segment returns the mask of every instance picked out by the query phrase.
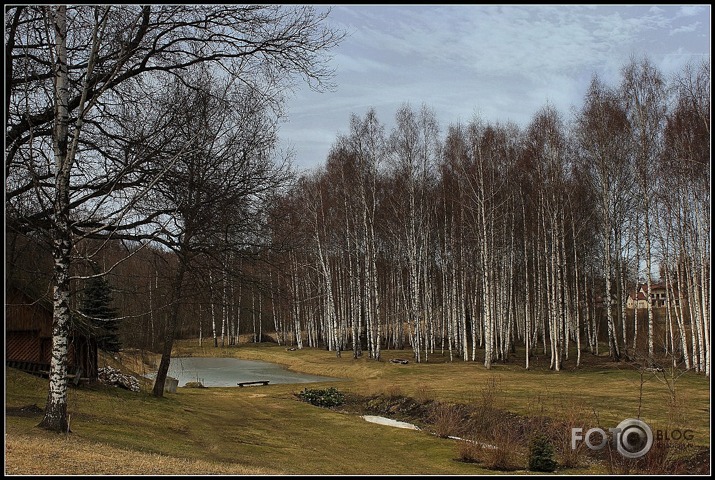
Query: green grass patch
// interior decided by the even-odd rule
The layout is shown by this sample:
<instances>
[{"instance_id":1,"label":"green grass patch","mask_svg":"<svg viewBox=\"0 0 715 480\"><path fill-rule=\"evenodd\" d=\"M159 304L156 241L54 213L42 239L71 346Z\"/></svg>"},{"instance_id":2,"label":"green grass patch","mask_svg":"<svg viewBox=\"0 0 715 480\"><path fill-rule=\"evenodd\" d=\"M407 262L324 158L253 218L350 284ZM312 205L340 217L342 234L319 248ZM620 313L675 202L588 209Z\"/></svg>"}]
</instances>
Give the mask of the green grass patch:
<instances>
[{"instance_id":1,"label":"green grass patch","mask_svg":"<svg viewBox=\"0 0 715 480\"><path fill-rule=\"evenodd\" d=\"M312 389L306 388L297 394L298 398L312 405L328 408L342 405L345 400L345 396L333 386L325 389Z\"/></svg>"}]
</instances>

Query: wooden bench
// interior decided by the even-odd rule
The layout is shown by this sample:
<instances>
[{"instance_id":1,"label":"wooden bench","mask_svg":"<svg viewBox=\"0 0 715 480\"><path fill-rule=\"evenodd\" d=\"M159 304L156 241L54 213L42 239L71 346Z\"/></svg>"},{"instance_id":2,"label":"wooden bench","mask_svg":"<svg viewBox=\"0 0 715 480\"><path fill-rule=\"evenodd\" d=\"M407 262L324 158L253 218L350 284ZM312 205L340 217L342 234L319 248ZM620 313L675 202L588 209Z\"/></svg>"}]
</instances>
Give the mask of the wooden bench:
<instances>
[{"instance_id":1,"label":"wooden bench","mask_svg":"<svg viewBox=\"0 0 715 480\"><path fill-rule=\"evenodd\" d=\"M236 384L240 387L241 387L253 385L266 385L270 382L266 380L267 381L258 381L240 382Z\"/></svg>"}]
</instances>

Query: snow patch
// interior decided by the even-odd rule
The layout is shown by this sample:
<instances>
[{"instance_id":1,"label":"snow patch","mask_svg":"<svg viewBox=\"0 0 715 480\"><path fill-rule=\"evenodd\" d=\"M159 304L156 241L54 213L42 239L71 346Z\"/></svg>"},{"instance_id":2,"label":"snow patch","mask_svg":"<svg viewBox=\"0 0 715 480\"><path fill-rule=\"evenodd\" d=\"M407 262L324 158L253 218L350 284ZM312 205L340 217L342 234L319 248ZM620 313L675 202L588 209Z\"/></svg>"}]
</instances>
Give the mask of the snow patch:
<instances>
[{"instance_id":1,"label":"snow patch","mask_svg":"<svg viewBox=\"0 0 715 480\"><path fill-rule=\"evenodd\" d=\"M480 442L455 436L448 436L447 438L455 440L462 441L475 444L476 445L480 445L485 448L490 449L497 449L497 447L493 445Z\"/></svg>"},{"instance_id":2,"label":"snow patch","mask_svg":"<svg viewBox=\"0 0 715 480\"><path fill-rule=\"evenodd\" d=\"M405 422L390 419L385 417L368 415L365 415L361 417L368 422L391 426L399 428L418 430L421 429L415 425Z\"/></svg>"}]
</instances>

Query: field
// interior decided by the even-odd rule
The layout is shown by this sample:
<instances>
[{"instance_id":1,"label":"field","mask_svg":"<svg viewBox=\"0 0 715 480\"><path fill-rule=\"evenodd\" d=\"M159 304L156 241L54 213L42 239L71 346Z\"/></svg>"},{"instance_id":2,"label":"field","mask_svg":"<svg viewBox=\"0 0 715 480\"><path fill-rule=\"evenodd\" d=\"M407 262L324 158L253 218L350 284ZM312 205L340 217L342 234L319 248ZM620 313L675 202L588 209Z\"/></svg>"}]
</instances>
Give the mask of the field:
<instances>
[{"instance_id":1,"label":"field","mask_svg":"<svg viewBox=\"0 0 715 480\"><path fill-rule=\"evenodd\" d=\"M292 350L268 343L219 348L200 346L195 340L178 342L174 356L218 356L271 361L296 371L342 378L337 382L234 388L183 388L158 400L149 394L150 384L140 394L99 384L69 388L70 434L53 434L37 428L47 396L47 381L9 368L6 372L6 407L5 474L264 474L388 474L470 474L527 473L529 439L538 432L547 435L554 446L558 474L657 473L709 473L710 401L708 378L690 372L650 371L583 352L584 365L578 370L566 368L560 372L548 371L547 359L536 359L528 372L521 363L497 364L489 371L479 362L446 361L445 355L435 352L428 363L414 363L409 351L384 350L380 363L364 357L353 359L350 351L337 358L334 353L319 349ZM613 427L626 418L641 418L656 432L680 437L666 446L660 445L637 461L620 459L610 445L599 452L588 451L581 442L577 451L570 450L571 428ZM334 387L345 396L345 404L327 409L301 401L297 394L304 389L318 390ZM102 362L133 372L145 371L158 357L145 354L143 362L138 352L123 352L117 359L107 358ZM359 415L368 413L412 422L422 428L418 432L365 422ZM391 363L392 358L411 359L407 365ZM451 435L480 443L445 438Z\"/></svg>"}]
</instances>

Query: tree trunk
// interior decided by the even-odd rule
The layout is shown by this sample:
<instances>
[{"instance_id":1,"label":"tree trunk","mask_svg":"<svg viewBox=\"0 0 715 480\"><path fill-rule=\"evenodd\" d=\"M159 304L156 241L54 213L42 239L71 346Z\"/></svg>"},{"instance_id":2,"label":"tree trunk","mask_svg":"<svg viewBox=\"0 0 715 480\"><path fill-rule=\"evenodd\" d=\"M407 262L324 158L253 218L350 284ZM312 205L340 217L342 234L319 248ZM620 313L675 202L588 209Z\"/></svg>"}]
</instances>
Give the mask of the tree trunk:
<instances>
[{"instance_id":1,"label":"tree trunk","mask_svg":"<svg viewBox=\"0 0 715 480\"><path fill-rule=\"evenodd\" d=\"M53 304L52 349L49 379L49 389L44 416L39 426L45 429L58 432L69 432L69 425L67 415L67 365L70 319L70 308L69 304L70 288L69 280L72 243L69 200L70 188L70 176L73 160L69 150L69 132L67 42L66 6L48 7L55 8L55 14L52 24L55 30L56 50L56 57L54 65L55 89L55 120L53 135L53 144L55 164L55 197L53 203L53 247L52 252L54 261L53 280Z\"/></svg>"},{"instance_id":2,"label":"tree trunk","mask_svg":"<svg viewBox=\"0 0 715 480\"><path fill-rule=\"evenodd\" d=\"M164 341L161 358L155 381L152 392L155 397L163 397L165 383L170 363L173 344L180 322L179 314L180 306L180 301L182 297L184 279L187 268L188 257L181 258L180 254L179 267L172 292L172 301L164 336Z\"/></svg>"},{"instance_id":3,"label":"tree trunk","mask_svg":"<svg viewBox=\"0 0 715 480\"><path fill-rule=\"evenodd\" d=\"M209 282L210 288L209 290L211 311L212 325L212 334L214 346L216 349L218 346L218 342L216 326L216 322L215 307L213 299L213 287L212 274L209 270Z\"/></svg>"}]
</instances>

